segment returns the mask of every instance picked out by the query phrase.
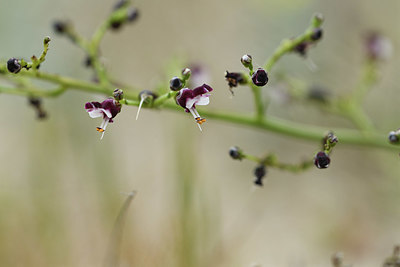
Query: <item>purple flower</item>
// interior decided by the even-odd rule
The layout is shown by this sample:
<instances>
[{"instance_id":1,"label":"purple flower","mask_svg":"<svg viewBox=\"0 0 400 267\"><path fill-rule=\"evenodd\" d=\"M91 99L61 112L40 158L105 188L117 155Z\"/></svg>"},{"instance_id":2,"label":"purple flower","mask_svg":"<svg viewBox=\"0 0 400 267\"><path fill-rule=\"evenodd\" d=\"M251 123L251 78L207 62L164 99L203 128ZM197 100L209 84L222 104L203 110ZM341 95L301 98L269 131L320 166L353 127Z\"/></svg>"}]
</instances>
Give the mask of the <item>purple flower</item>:
<instances>
[{"instance_id":1,"label":"purple flower","mask_svg":"<svg viewBox=\"0 0 400 267\"><path fill-rule=\"evenodd\" d=\"M200 125L206 121L206 119L200 117L200 116L196 109L196 105L209 105L209 99L210 93L213 89L209 86L207 84L203 84L203 85L196 88L192 90L188 88L184 88L180 90L176 98L176 103L184 108L186 112L190 112L193 116L198 124L200 130L202 130Z\"/></svg>"},{"instance_id":2,"label":"purple flower","mask_svg":"<svg viewBox=\"0 0 400 267\"><path fill-rule=\"evenodd\" d=\"M91 118L103 117L103 121L99 128L97 126L97 131L101 133L102 133L101 138L102 139L104 135L104 133L108 124L113 122L113 118L121 111L121 105L115 100L110 98L103 101L102 103L98 102L88 102L85 104L85 108L89 114Z\"/></svg>"}]
</instances>

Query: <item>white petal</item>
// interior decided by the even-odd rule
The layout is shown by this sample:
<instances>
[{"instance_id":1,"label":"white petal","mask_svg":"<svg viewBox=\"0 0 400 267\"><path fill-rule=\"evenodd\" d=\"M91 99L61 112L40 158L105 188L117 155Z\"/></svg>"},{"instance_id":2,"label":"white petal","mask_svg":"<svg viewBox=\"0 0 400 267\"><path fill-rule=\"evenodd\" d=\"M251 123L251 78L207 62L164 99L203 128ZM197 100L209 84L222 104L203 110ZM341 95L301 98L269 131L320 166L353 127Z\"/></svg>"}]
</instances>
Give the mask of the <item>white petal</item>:
<instances>
[{"instance_id":1,"label":"white petal","mask_svg":"<svg viewBox=\"0 0 400 267\"><path fill-rule=\"evenodd\" d=\"M102 109L90 109L89 111L88 109L89 116L92 118L102 117L103 116L103 112Z\"/></svg>"},{"instance_id":2,"label":"white petal","mask_svg":"<svg viewBox=\"0 0 400 267\"><path fill-rule=\"evenodd\" d=\"M112 117L111 111L104 109L101 110L105 113L104 114L109 118L113 118Z\"/></svg>"},{"instance_id":3,"label":"white petal","mask_svg":"<svg viewBox=\"0 0 400 267\"><path fill-rule=\"evenodd\" d=\"M194 99L198 100L194 103L197 105L208 105L209 103L209 95L204 95L202 96L198 96Z\"/></svg>"},{"instance_id":4,"label":"white petal","mask_svg":"<svg viewBox=\"0 0 400 267\"><path fill-rule=\"evenodd\" d=\"M186 102L186 108L191 109L196 102L197 101L197 97L193 98L189 98Z\"/></svg>"}]
</instances>

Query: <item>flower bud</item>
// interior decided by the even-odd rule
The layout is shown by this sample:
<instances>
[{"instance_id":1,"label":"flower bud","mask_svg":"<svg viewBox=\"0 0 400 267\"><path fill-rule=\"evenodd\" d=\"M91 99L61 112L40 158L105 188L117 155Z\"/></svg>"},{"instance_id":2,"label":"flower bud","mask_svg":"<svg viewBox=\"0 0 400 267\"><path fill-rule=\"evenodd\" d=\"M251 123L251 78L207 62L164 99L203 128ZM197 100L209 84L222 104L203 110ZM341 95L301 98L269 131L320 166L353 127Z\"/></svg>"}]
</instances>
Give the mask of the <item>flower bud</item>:
<instances>
[{"instance_id":1,"label":"flower bud","mask_svg":"<svg viewBox=\"0 0 400 267\"><path fill-rule=\"evenodd\" d=\"M266 174L266 169L264 165L263 164L259 164L254 170L254 174L256 178L254 182L254 184L259 186L263 186L262 180Z\"/></svg>"},{"instance_id":2,"label":"flower bud","mask_svg":"<svg viewBox=\"0 0 400 267\"><path fill-rule=\"evenodd\" d=\"M17 74L15 73L18 73L21 69L22 67L19 61L15 58L10 58L7 62L7 68L9 72Z\"/></svg>"},{"instance_id":3,"label":"flower bud","mask_svg":"<svg viewBox=\"0 0 400 267\"><path fill-rule=\"evenodd\" d=\"M119 0L118 3L117 1L113 7L113 9L114 11L119 9L129 4L129 1L127 0Z\"/></svg>"},{"instance_id":4,"label":"flower bud","mask_svg":"<svg viewBox=\"0 0 400 267\"><path fill-rule=\"evenodd\" d=\"M252 78L253 83L257 86L265 86L267 84L268 80L268 75L266 71L264 69L260 68L253 73Z\"/></svg>"},{"instance_id":5,"label":"flower bud","mask_svg":"<svg viewBox=\"0 0 400 267\"><path fill-rule=\"evenodd\" d=\"M341 267L343 266L343 262L344 256L342 252L338 252L334 254L331 259L332 263L334 267Z\"/></svg>"},{"instance_id":6,"label":"flower bud","mask_svg":"<svg viewBox=\"0 0 400 267\"><path fill-rule=\"evenodd\" d=\"M294 47L293 51L301 55L302 56L306 56L308 48L309 48L310 44L306 42L303 42Z\"/></svg>"},{"instance_id":7,"label":"flower bud","mask_svg":"<svg viewBox=\"0 0 400 267\"><path fill-rule=\"evenodd\" d=\"M37 113L37 118L42 120L47 118L48 117L47 112L41 109L39 109Z\"/></svg>"},{"instance_id":8,"label":"flower bud","mask_svg":"<svg viewBox=\"0 0 400 267\"><path fill-rule=\"evenodd\" d=\"M139 14L138 10L136 8L132 8L128 10L127 19L128 22L133 22L138 19Z\"/></svg>"},{"instance_id":9,"label":"flower bud","mask_svg":"<svg viewBox=\"0 0 400 267\"><path fill-rule=\"evenodd\" d=\"M190 78L191 74L191 69L187 68L184 68L182 71L182 77L184 80L188 80Z\"/></svg>"},{"instance_id":10,"label":"flower bud","mask_svg":"<svg viewBox=\"0 0 400 267\"><path fill-rule=\"evenodd\" d=\"M60 21L55 21L53 24L53 29L56 33L60 34L64 34L67 30L69 26L70 26L68 22Z\"/></svg>"},{"instance_id":11,"label":"flower bud","mask_svg":"<svg viewBox=\"0 0 400 267\"><path fill-rule=\"evenodd\" d=\"M400 140L399 136L400 134L400 129L396 131L391 131L389 134L388 138L390 143L394 144L398 144Z\"/></svg>"},{"instance_id":12,"label":"flower bud","mask_svg":"<svg viewBox=\"0 0 400 267\"><path fill-rule=\"evenodd\" d=\"M118 101L123 99L124 97L124 95L123 90L117 88L117 89L114 90L113 95L114 99Z\"/></svg>"},{"instance_id":13,"label":"flower bud","mask_svg":"<svg viewBox=\"0 0 400 267\"><path fill-rule=\"evenodd\" d=\"M322 88L318 87L315 86L310 89L308 93L308 98L311 100L317 101L323 103L327 103L329 102L330 94L329 92Z\"/></svg>"},{"instance_id":14,"label":"flower bud","mask_svg":"<svg viewBox=\"0 0 400 267\"><path fill-rule=\"evenodd\" d=\"M244 67L248 68L252 67L252 57L250 55L246 54L247 55L243 55L241 58L241 62L244 66Z\"/></svg>"},{"instance_id":15,"label":"flower bud","mask_svg":"<svg viewBox=\"0 0 400 267\"><path fill-rule=\"evenodd\" d=\"M318 27L323 23L324 19L323 15L321 13L318 13L314 14L312 21L312 25L315 27Z\"/></svg>"},{"instance_id":16,"label":"flower bud","mask_svg":"<svg viewBox=\"0 0 400 267\"><path fill-rule=\"evenodd\" d=\"M31 105L36 108L40 108L41 106L41 99L39 98L34 97L30 97L28 100L30 105Z\"/></svg>"},{"instance_id":17,"label":"flower bud","mask_svg":"<svg viewBox=\"0 0 400 267\"><path fill-rule=\"evenodd\" d=\"M110 25L113 30L117 30L122 26L122 22L120 21L112 21Z\"/></svg>"},{"instance_id":18,"label":"flower bud","mask_svg":"<svg viewBox=\"0 0 400 267\"><path fill-rule=\"evenodd\" d=\"M330 158L328 154L323 151L321 151L317 153L314 158L314 163L317 168L321 169L329 167L330 162Z\"/></svg>"},{"instance_id":19,"label":"flower bud","mask_svg":"<svg viewBox=\"0 0 400 267\"><path fill-rule=\"evenodd\" d=\"M243 156L241 149L236 146L232 146L234 147L231 147L229 151L229 155L230 155L232 159L238 160L242 160Z\"/></svg>"},{"instance_id":20,"label":"flower bud","mask_svg":"<svg viewBox=\"0 0 400 267\"><path fill-rule=\"evenodd\" d=\"M148 99L150 98L154 100L155 99L157 98L157 94L156 94L153 92L149 90L144 90L140 92L138 96L139 96L139 100L144 99L142 98Z\"/></svg>"},{"instance_id":21,"label":"flower bud","mask_svg":"<svg viewBox=\"0 0 400 267\"><path fill-rule=\"evenodd\" d=\"M323 32L321 28L317 28L315 29L314 29L312 34L310 38L311 38L311 40L315 41L320 40L323 34Z\"/></svg>"},{"instance_id":22,"label":"flower bud","mask_svg":"<svg viewBox=\"0 0 400 267\"><path fill-rule=\"evenodd\" d=\"M170 89L173 91L178 91L183 88L183 83L181 79L177 77L173 77L170 81Z\"/></svg>"},{"instance_id":23,"label":"flower bud","mask_svg":"<svg viewBox=\"0 0 400 267\"><path fill-rule=\"evenodd\" d=\"M366 39L366 44L365 42L367 57L371 60L386 60L390 58L392 54L392 50L393 50L390 40L380 34L381 33L374 32L370 33L369 33Z\"/></svg>"}]
</instances>

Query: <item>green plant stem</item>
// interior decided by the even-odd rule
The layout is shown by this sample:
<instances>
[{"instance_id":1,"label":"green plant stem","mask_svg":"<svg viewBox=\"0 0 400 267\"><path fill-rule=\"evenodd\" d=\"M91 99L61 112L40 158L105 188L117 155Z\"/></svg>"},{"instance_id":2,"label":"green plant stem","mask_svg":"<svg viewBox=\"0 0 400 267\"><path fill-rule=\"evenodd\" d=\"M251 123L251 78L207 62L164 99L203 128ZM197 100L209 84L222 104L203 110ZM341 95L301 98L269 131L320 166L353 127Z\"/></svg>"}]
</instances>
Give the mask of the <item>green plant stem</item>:
<instances>
[{"instance_id":1,"label":"green plant stem","mask_svg":"<svg viewBox=\"0 0 400 267\"><path fill-rule=\"evenodd\" d=\"M338 137L341 144L348 144L381 148L388 149L394 149L397 147L387 144L386 137L378 134L375 131L365 135L357 131L348 129L330 129L293 122L288 121L270 116L266 119L260 120L251 116L239 114L226 113L215 111L211 111L208 109L202 109L199 111L204 117L232 123L239 125L248 126L306 140L315 141L320 141L321 139L328 130L333 130ZM79 80L58 75L41 72L34 73L23 69L18 75L25 77L29 77L52 82L64 87L63 91L73 89L92 93L96 93L111 96L114 88L110 87L103 87L102 85ZM167 100L173 97L173 94L168 94L155 99L153 107L162 107L171 110L178 111L184 113L182 108L175 103ZM10 88L1 87L0 91L4 93L31 96L50 96L43 90L35 89L27 90L19 88L14 91ZM127 105L138 105L137 96L137 92L126 92L125 95ZM5 66L1 66L0 70L5 68ZM17 78L19 76L13 75Z\"/></svg>"},{"instance_id":2,"label":"green plant stem","mask_svg":"<svg viewBox=\"0 0 400 267\"><path fill-rule=\"evenodd\" d=\"M255 109L255 116L258 121L262 121L264 119L265 115L265 106L263 102L262 95L261 87L251 84L251 88L253 93Z\"/></svg>"}]
</instances>

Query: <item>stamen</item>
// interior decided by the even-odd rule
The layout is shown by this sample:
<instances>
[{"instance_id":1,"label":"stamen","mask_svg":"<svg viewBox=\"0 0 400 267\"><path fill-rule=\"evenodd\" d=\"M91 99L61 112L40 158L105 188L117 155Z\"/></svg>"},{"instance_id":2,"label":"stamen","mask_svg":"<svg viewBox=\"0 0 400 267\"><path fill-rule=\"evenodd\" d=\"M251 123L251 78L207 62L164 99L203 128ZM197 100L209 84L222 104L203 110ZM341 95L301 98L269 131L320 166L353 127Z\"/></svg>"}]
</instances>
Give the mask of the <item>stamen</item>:
<instances>
[{"instance_id":1,"label":"stamen","mask_svg":"<svg viewBox=\"0 0 400 267\"><path fill-rule=\"evenodd\" d=\"M200 130L201 132L202 130L202 129L200 125L207 120L204 120L206 119L201 118L199 114L196 109L192 107L192 108L189 109L190 113L192 114L195 119Z\"/></svg>"},{"instance_id":2,"label":"stamen","mask_svg":"<svg viewBox=\"0 0 400 267\"><path fill-rule=\"evenodd\" d=\"M105 119L104 117L102 124L101 123L100 127L96 127L96 130L101 133L102 133L100 140L101 138L102 140L107 126L110 119L107 116Z\"/></svg>"},{"instance_id":3,"label":"stamen","mask_svg":"<svg viewBox=\"0 0 400 267\"><path fill-rule=\"evenodd\" d=\"M136 120L138 120L139 114L143 103L146 99L148 96L149 95L143 94L141 97L140 103L138 109L136 116Z\"/></svg>"}]
</instances>

